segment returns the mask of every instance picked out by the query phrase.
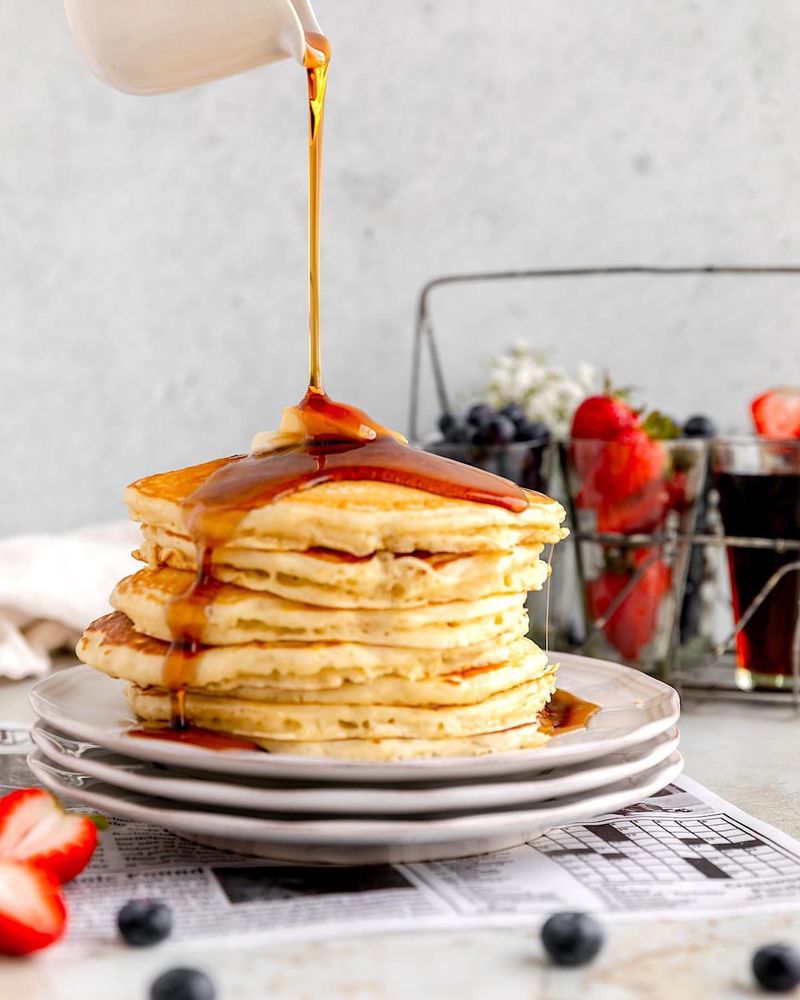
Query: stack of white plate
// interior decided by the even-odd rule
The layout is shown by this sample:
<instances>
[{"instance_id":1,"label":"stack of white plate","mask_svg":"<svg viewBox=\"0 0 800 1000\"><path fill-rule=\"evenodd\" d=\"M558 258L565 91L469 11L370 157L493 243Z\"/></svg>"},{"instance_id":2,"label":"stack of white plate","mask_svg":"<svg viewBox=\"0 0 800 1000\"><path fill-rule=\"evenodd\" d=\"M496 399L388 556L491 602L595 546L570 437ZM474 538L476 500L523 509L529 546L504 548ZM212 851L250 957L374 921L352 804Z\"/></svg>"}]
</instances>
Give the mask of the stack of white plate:
<instances>
[{"instance_id":1,"label":"stack of white plate","mask_svg":"<svg viewBox=\"0 0 800 1000\"><path fill-rule=\"evenodd\" d=\"M208 845L282 861L355 864L445 859L504 849L529 841L551 828L614 812L656 793L679 774L683 761L677 750L679 705L675 690L628 667L560 653L559 687L602 707L585 729L555 737L542 748L476 757L445 758L393 763L359 763L241 750L212 751L198 746L128 735L135 722L123 697L122 684L84 666L51 675L34 689L31 700L39 719L32 732L37 748L28 760L35 775L56 794L108 814L154 824Z\"/></svg>"}]
</instances>

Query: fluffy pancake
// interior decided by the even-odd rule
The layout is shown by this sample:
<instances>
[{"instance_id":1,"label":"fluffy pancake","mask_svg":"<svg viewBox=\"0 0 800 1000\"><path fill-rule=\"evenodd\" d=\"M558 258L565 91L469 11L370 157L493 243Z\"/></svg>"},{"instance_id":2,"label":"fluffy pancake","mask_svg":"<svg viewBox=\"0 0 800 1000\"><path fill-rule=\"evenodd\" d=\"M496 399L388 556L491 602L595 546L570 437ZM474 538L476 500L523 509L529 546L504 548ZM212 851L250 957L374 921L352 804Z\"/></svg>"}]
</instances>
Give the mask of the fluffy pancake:
<instances>
[{"instance_id":1,"label":"fluffy pancake","mask_svg":"<svg viewBox=\"0 0 800 1000\"><path fill-rule=\"evenodd\" d=\"M473 601L459 601L405 609L330 609L294 602L269 594L220 583L205 610L205 620L199 636L202 642L213 645L239 644L254 641L344 641L383 645L439 649L473 645L508 632L522 638L527 631L527 613L524 607L525 594L494 595ZM111 605L129 616L137 631L168 641L172 635L166 618L170 599L186 592L192 581L192 573L168 568L147 568L122 580L111 594Z\"/></svg>"},{"instance_id":2,"label":"fluffy pancake","mask_svg":"<svg viewBox=\"0 0 800 1000\"><path fill-rule=\"evenodd\" d=\"M539 559L543 545L521 545L510 551L470 553L417 553L401 555L383 551L360 557L324 549L312 549L304 552L278 551L221 546L213 552L212 573L220 580L253 590L264 591L299 602L327 607L356 608L401 608L448 602L456 595L462 600L472 600L495 594L540 590L548 575L548 565ZM196 569L196 548L190 537L147 525L142 526L144 540L138 555L152 566L165 565L179 569Z\"/></svg>"},{"instance_id":3,"label":"fluffy pancake","mask_svg":"<svg viewBox=\"0 0 800 1000\"><path fill-rule=\"evenodd\" d=\"M520 639L505 651L507 659L495 664L473 665L409 677L388 670L369 676L357 671L328 669L317 674L298 678L289 673L272 672L266 676L242 674L222 676L210 681L202 655L192 660L187 680L190 690L229 695L237 699L294 703L439 705L476 703L496 693L537 678L550 670L546 655L531 642ZM138 635L119 612L93 624L81 641L78 652L83 661L113 676L134 682L140 687L159 687L163 685L164 657L168 644ZM224 651L206 647L205 653L218 656L227 651L232 666L241 668L240 660L249 647L226 647ZM315 662L325 662L326 648L313 648ZM410 649L406 654L416 658L420 668L425 664L425 655ZM292 668L292 660L285 660L282 666ZM104 635L110 636L110 641L103 642ZM368 652L376 647L362 647Z\"/></svg>"},{"instance_id":4,"label":"fluffy pancake","mask_svg":"<svg viewBox=\"0 0 800 1000\"><path fill-rule=\"evenodd\" d=\"M407 554L415 551L448 552L500 551L521 544L558 542L567 534L560 526L566 513L557 501L528 490L529 507L518 514L494 505L453 499L390 483L354 481L325 483L250 510L240 520L228 542L236 547L272 550L302 550L321 547L363 556L382 550ZM124 497L134 520L181 534L187 534L180 504L215 471L243 457L236 456L141 479L129 486Z\"/></svg>"},{"instance_id":5,"label":"fluffy pancake","mask_svg":"<svg viewBox=\"0 0 800 1000\"><path fill-rule=\"evenodd\" d=\"M457 673L477 667L519 660L536 652L544 656L530 640L502 637L481 645L453 649L427 650L348 643L256 642L242 645L202 646L190 662L192 685L220 690L240 686L272 686L295 690L335 689L346 683L362 684L388 675L412 681ZM162 685L168 643L137 632L125 614L114 612L92 623L82 635L77 651L81 660L111 676L134 682L142 687Z\"/></svg>"},{"instance_id":6,"label":"fluffy pancake","mask_svg":"<svg viewBox=\"0 0 800 1000\"><path fill-rule=\"evenodd\" d=\"M555 689L555 673L552 669L536 679L497 693L475 704L417 706L389 705L272 703L187 691L185 699L186 720L200 727L237 734L252 739L285 742L290 753L294 741L322 741L357 738L365 741L396 738L435 739L470 736L533 723ZM126 692L129 703L139 717L150 722L167 722L170 718L171 707L169 693L160 690L129 685Z\"/></svg>"},{"instance_id":7,"label":"fluffy pancake","mask_svg":"<svg viewBox=\"0 0 800 1000\"><path fill-rule=\"evenodd\" d=\"M541 588L550 570L541 557L544 546L565 538L563 507L550 498L526 490L529 506L521 512L372 480L321 483L268 502L261 486L261 454L241 468L244 490L229 507L216 487L191 497L218 469L234 470L242 455L141 479L130 486L125 497L132 517L142 524L143 544L136 554L149 566L117 584L110 602L117 610L89 626L78 647L79 657L101 671L128 682L127 697L136 714L147 723L168 723L177 703L165 684L165 662L171 637L192 637L192 651L168 677L183 690L181 719L200 727L247 737L269 751L358 760L393 760L514 750L540 745L549 738L538 721L555 688L555 668L527 637L526 592ZM192 589L202 544L204 563L196 591ZM191 525L204 527L196 545Z\"/></svg>"},{"instance_id":8,"label":"fluffy pancake","mask_svg":"<svg viewBox=\"0 0 800 1000\"><path fill-rule=\"evenodd\" d=\"M450 756L475 756L535 748L547 742L550 736L540 730L537 722L500 731L463 737L435 739L402 738L379 740L350 739L326 741L299 741L288 744L284 741L257 739L252 740L268 752L344 760L375 762L399 761Z\"/></svg>"},{"instance_id":9,"label":"fluffy pancake","mask_svg":"<svg viewBox=\"0 0 800 1000\"><path fill-rule=\"evenodd\" d=\"M546 656L543 663L536 657L530 657L521 662L473 668L464 672L427 679L409 680L390 676L386 676L365 684L345 684L334 690L304 691L257 687L243 687L220 690L208 687L202 690L206 693L222 694L238 699L276 703L338 705L371 705L436 706L477 704L499 693L536 679L548 671Z\"/></svg>"}]
</instances>

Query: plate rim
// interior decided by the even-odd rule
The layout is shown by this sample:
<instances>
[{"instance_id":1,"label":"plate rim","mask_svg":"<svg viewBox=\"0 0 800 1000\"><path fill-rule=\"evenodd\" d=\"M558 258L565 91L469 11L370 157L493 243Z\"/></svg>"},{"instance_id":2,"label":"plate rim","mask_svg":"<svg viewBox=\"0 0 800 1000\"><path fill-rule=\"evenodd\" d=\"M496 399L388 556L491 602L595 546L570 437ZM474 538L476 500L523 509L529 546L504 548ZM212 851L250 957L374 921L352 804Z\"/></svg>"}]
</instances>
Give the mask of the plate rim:
<instances>
[{"instance_id":1,"label":"plate rim","mask_svg":"<svg viewBox=\"0 0 800 1000\"><path fill-rule=\"evenodd\" d=\"M134 774L105 763L70 755L55 744L46 724L39 719L31 729L32 739L45 758L65 769L70 769L107 784L154 797L205 805L279 812L305 811L322 815L344 811L363 812L369 815L389 815L397 813L431 813L460 810L479 811L461 803L472 798L483 810L559 798L557 784L569 775L558 774L565 769L553 768L551 773L538 772L513 782L503 780L475 783L461 782L457 785L432 785L422 788L377 788L369 785L305 787L296 789L242 786L242 794L251 793L265 801L247 807L234 804L223 792L231 784L215 773L205 778L190 773L177 775ZM608 764L604 755L594 758L582 772L596 777L585 783L578 781L568 794L588 792L645 771L667 759L679 745L680 733L677 725L640 745L648 751L633 761ZM209 798L202 795L203 788L215 791ZM342 806L342 795L350 797L351 804ZM152 763L129 758L134 762L148 767ZM492 789L481 799L481 791ZM638 751L638 746L628 750Z\"/></svg>"},{"instance_id":2,"label":"plate rim","mask_svg":"<svg viewBox=\"0 0 800 1000\"><path fill-rule=\"evenodd\" d=\"M119 817L148 823L166 829L193 832L198 824L203 824L208 834L211 820L227 828L211 835L240 839L274 842L331 846L390 845L399 843L398 838L421 834L424 840L432 844L461 837L487 837L496 832L508 833L543 822L553 827L581 821L576 817L602 816L648 797L674 780L682 772L684 761L678 750L660 764L625 781L640 780L633 788L618 788L616 784L599 789L595 796L575 796L557 805L545 804L533 809L478 813L452 818L425 820L378 820L372 819L278 820L183 809L171 818L169 808L123 801L123 810L118 807L119 796L111 796L83 789L76 790L53 780L51 766L36 759L41 752L36 748L28 756L28 765L39 781L62 796ZM592 808L595 801L603 802L599 809Z\"/></svg>"}]
</instances>

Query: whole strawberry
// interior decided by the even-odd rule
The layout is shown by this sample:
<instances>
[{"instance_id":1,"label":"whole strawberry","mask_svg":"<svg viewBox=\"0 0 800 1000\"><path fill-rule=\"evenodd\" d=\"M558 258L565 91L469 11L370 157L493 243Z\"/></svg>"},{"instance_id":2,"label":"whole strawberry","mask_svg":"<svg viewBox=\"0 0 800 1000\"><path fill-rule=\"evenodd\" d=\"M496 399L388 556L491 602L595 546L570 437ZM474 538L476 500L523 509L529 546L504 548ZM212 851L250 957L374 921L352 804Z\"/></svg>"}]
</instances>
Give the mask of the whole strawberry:
<instances>
[{"instance_id":1,"label":"whole strawberry","mask_svg":"<svg viewBox=\"0 0 800 1000\"><path fill-rule=\"evenodd\" d=\"M642 548L636 551L634 558L635 566L629 570L620 572L606 570L588 584L588 595L590 611L594 619L605 616L622 592L632 581L636 566L644 566L641 574L621 602L611 614L603 629L606 638L627 660L638 661L644 648L653 640L656 632L660 607L663 599L671 586L671 570L660 558L653 559L654 550Z\"/></svg>"},{"instance_id":2,"label":"whole strawberry","mask_svg":"<svg viewBox=\"0 0 800 1000\"><path fill-rule=\"evenodd\" d=\"M597 507L597 530L601 532L616 532L625 534L640 533L652 533L663 527L667 514L673 505L671 501L670 482L665 483L660 479L649 484L638 493L616 501L602 496Z\"/></svg>"},{"instance_id":3,"label":"whole strawberry","mask_svg":"<svg viewBox=\"0 0 800 1000\"><path fill-rule=\"evenodd\" d=\"M617 438L621 432L639 427L639 415L619 397L609 393L610 394L588 397L579 405L573 417L571 435L573 439L611 441Z\"/></svg>"},{"instance_id":4,"label":"whole strawberry","mask_svg":"<svg viewBox=\"0 0 800 1000\"><path fill-rule=\"evenodd\" d=\"M633 428L622 432L605 446L602 459L595 475L595 484L602 497L608 501L619 501L637 494L649 486L659 483L662 479L666 464L666 455L661 443L651 438L643 429Z\"/></svg>"},{"instance_id":5,"label":"whole strawberry","mask_svg":"<svg viewBox=\"0 0 800 1000\"><path fill-rule=\"evenodd\" d=\"M577 506L599 510L598 530L628 532L655 530L665 516L668 499L663 482L667 461L666 452L656 439L674 436L676 428L670 419L655 410L645 420L619 396L609 391L605 395L589 397L575 411L572 428L571 460L578 480Z\"/></svg>"}]
</instances>

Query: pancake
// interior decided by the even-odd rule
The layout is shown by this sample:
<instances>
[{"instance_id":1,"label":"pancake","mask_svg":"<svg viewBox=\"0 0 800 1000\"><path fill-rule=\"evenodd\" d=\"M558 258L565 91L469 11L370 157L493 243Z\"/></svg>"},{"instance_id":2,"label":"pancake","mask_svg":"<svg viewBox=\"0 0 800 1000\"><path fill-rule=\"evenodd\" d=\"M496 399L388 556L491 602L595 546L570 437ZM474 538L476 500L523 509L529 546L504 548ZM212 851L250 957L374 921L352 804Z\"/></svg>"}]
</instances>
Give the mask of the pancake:
<instances>
[{"instance_id":1,"label":"pancake","mask_svg":"<svg viewBox=\"0 0 800 1000\"><path fill-rule=\"evenodd\" d=\"M547 742L550 737L540 729L537 722L495 732L464 737L435 739L400 738L380 740L368 740L350 739L327 741L299 741L290 743L265 739L252 740L266 751L274 753L287 753L309 757L368 762L404 761L425 758L436 758L452 756L474 756L536 748Z\"/></svg>"},{"instance_id":2,"label":"pancake","mask_svg":"<svg viewBox=\"0 0 800 1000\"><path fill-rule=\"evenodd\" d=\"M453 649L424 650L350 643L256 642L242 645L202 646L190 662L193 686L216 688L261 685L296 690L335 689L346 683L361 684L389 675L411 681L433 678L443 674L452 674L478 667L518 660L538 650L530 640L503 636L484 644ZM125 614L114 612L92 623L85 631L77 647L78 656L82 661L111 676L134 682L143 687L162 685L168 643L139 633Z\"/></svg>"},{"instance_id":3,"label":"pancake","mask_svg":"<svg viewBox=\"0 0 800 1000\"><path fill-rule=\"evenodd\" d=\"M212 645L238 644L253 641L344 641L383 645L438 649L468 646L488 641L497 635L511 633L518 637L526 635L528 623L524 593L495 595L472 601L455 601L416 608L386 610L322 608L290 601L270 594L219 583L207 607L199 635L200 641ZM168 603L175 597L186 592L193 579L192 573L168 568L147 568L122 580L111 594L111 606L129 616L138 632L165 640L172 638L167 618Z\"/></svg>"},{"instance_id":4,"label":"pancake","mask_svg":"<svg viewBox=\"0 0 800 1000\"><path fill-rule=\"evenodd\" d=\"M189 690L228 695L234 698L257 701L360 704L446 705L476 703L498 692L537 678L549 670L547 655L525 638L504 651L507 658L499 663L467 666L408 677L388 670L368 676L366 671L327 669L318 674L297 678L291 674L273 672L264 676L239 673L211 680L202 655L192 660L188 680ZM140 687L163 687L164 657L168 648L166 643L138 635L120 612L92 624L82 640L78 652L83 661L113 676L134 682ZM248 647L207 648L206 653L218 656L227 652L231 666L241 669L241 660ZM314 662L326 662L326 647L312 647ZM416 658L419 669L425 664L425 655L410 649L406 655ZM291 669L293 662L289 658L281 665ZM358 647L380 652L384 647ZM104 635L110 635L110 641L103 641ZM333 643L330 650L340 652Z\"/></svg>"},{"instance_id":5,"label":"pancake","mask_svg":"<svg viewBox=\"0 0 800 1000\"><path fill-rule=\"evenodd\" d=\"M299 491L246 512L234 529L228 542L236 547L272 550L304 550L321 547L363 556L382 550L392 552L476 552L509 550L520 544L541 544L558 542L568 533L560 526L566 514L559 502L532 491L525 491L530 506L519 514L494 505L448 498L399 485L377 482L350 481L327 483ZM125 500L134 521L186 535L181 504L214 472L244 456L235 456L138 480L126 489Z\"/></svg>"},{"instance_id":6,"label":"pancake","mask_svg":"<svg viewBox=\"0 0 800 1000\"><path fill-rule=\"evenodd\" d=\"M241 455L137 480L125 493L130 515L141 524L143 541L135 555L148 566L119 582L110 599L116 611L91 624L77 648L83 662L127 683L126 697L144 723L178 722L248 738L269 751L349 760L393 760L506 751L539 746L549 738L542 714L555 689L556 666L527 637L526 593L541 588L550 573L542 550L566 536L562 505L540 494L525 490L530 505L521 511L375 480L324 482L269 499L262 475L271 456L259 453L241 467ZM193 495L218 470L241 472L229 507L219 486ZM187 643L179 662L165 669L172 637ZM496 495L490 488L466 494L485 499ZM464 469L452 466L454 484L464 478ZM496 496L510 496L506 483Z\"/></svg>"},{"instance_id":7,"label":"pancake","mask_svg":"<svg viewBox=\"0 0 800 1000\"><path fill-rule=\"evenodd\" d=\"M478 704L501 692L537 679L547 672L552 672L544 655L543 662L537 657L530 657L521 662L473 668L464 672L428 679L408 680L387 675L367 684L345 684L334 690L301 691L262 687L215 688L206 686L200 693L223 694L231 698L274 703L334 705L370 705L437 706Z\"/></svg>"},{"instance_id":8,"label":"pancake","mask_svg":"<svg viewBox=\"0 0 800 1000\"><path fill-rule=\"evenodd\" d=\"M367 704L273 703L187 691L185 697L185 717L192 725L260 740L273 740L291 745L295 741L324 741L356 738L367 741L402 737L431 740L475 735L534 723L555 689L555 670L550 670L536 679L497 693L475 704L418 706ZM138 717L150 722L168 722L172 716L169 692L129 684L125 695Z\"/></svg>"},{"instance_id":9,"label":"pancake","mask_svg":"<svg viewBox=\"0 0 800 1000\"><path fill-rule=\"evenodd\" d=\"M263 550L223 546L214 551L211 572L220 580L253 590L264 591L302 603L341 608L405 608L452 601L455 594L462 600L472 600L495 594L540 590L548 575L548 565L539 559L543 545L519 545L511 551L454 554L422 553L399 555L385 551L361 557L325 549L312 549L304 552ZM137 555L152 566L165 565L175 568L194 570L196 566L195 546L190 537L145 524L142 528L144 541Z\"/></svg>"}]
</instances>

